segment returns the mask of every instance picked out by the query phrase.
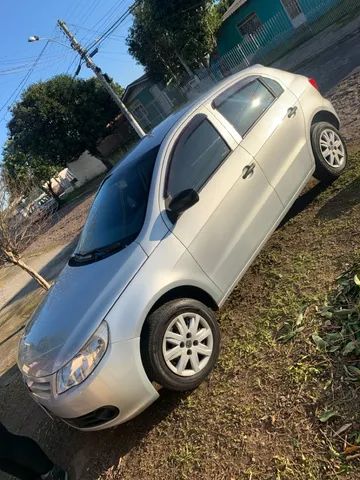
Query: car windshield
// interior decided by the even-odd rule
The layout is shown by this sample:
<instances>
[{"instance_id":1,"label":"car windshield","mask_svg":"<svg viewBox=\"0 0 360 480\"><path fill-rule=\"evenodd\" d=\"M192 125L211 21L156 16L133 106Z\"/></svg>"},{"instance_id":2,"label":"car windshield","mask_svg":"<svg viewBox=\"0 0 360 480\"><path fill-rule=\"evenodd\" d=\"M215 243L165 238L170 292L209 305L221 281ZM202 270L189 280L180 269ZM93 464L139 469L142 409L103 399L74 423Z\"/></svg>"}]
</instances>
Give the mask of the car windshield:
<instances>
[{"instance_id":1,"label":"car windshield","mask_svg":"<svg viewBox=\"0 0 360 480\"><path fill-rule=\"evenodd\" d=\"M96 196L85 225L73 258L78 261L85 260L91 260L91 256L109 253L124 248L136 238L141 230L145 217L151 180L155 162L160 147L159 145L149 150L140 152L134 156L134 152L105 179Z\"/></svg>"}]
</instances>

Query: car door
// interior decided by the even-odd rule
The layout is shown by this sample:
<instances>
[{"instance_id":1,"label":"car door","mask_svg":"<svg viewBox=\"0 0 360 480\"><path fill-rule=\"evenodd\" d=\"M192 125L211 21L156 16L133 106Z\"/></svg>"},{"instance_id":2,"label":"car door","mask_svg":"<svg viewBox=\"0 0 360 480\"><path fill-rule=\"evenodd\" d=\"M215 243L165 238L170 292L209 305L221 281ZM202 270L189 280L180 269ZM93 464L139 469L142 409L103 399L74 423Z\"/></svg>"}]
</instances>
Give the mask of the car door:
<instances>
[{"instance_id":1,"label":"car door","mask_svg":"<svg viewBox=\"0 0 360 480\"><path fill-rule=\"evenodd\" d=\"M175 223L171 223L164 209L163 213L172 232L183 244L205 272L224 293L228 292L248 266L266 237L270 234L283 210L279 198L252 156L240 146L208 109L204 108L199 111L183 126L177 131L169 145L164 193L165 199L173 198L183 190L194 189L199 193L199 202L184 213Z\"/></svg>"},{"instance_id":2,"label":"car door","mask_svg":"<svg viewBox=\"0 0 360 480\"><path fill-rule=\"evenodd\" d=\"M296 96L277 81L268 77L252 76L240 81L217 97L212 104L215 114L223 122L245 150L254 157L272 186L274 187L285 207L289 206L300 192L309 177L313 172L313 164L307 144L304 115L300 104Z\"/></svg>"}]
</instances>

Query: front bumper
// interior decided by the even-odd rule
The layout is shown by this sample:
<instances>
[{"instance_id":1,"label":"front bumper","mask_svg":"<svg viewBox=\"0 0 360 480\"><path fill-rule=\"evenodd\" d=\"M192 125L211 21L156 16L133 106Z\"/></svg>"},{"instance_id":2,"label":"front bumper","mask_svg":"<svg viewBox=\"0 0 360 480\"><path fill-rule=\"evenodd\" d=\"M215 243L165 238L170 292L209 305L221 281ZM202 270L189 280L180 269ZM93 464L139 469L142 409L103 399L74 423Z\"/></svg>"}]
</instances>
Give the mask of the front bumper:
<instances>
[{"instance_id":1,"label":"front bumper","mask_svg":"<svg viewBox=\"0 0 360 480\"><path fill-rule=\"evenodd\" d=\"M140 337L129 340L110 344L104 357L91 375L81 384L60 395L56 394L56 374L40 380L38 384L45 382L50 385L49 391L43 391L30 392L35 401L45 408L48 413L60 418L70 425L81 430L94 431L112 427L125 422L138 415L160 396L149 380L143 368L140 353ZM78 421L83 417L93 416L95 412L102 412L110 407L113 413L108 421L104 416L104 421L86 428L79 426L84 424Z\"/></svg>"}]
</instances>

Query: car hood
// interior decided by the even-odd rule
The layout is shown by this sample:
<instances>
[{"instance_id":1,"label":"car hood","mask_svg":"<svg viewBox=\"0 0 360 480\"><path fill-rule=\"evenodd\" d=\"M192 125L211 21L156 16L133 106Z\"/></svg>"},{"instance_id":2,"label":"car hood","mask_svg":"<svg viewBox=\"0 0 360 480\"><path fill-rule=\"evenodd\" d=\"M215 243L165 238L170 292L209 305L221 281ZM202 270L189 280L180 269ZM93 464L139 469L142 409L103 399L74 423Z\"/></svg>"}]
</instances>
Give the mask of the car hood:
<instances>
[{"instance_id":1,"label":"car hood","mask_svg":"<svg viewBox=\"0 0 360 480\"><path fill-rule=\"evenodd\" d=\"M90 264L78 266L66 266L44 300L27 325L19 346L18 365L24 374L35 377L42 377L50 375L56 372L75 356L86 343L105 317L115 302L146 260L147 256L139 244L134 242L123 250L99 261Z\"/></svg>"}]
</instances>

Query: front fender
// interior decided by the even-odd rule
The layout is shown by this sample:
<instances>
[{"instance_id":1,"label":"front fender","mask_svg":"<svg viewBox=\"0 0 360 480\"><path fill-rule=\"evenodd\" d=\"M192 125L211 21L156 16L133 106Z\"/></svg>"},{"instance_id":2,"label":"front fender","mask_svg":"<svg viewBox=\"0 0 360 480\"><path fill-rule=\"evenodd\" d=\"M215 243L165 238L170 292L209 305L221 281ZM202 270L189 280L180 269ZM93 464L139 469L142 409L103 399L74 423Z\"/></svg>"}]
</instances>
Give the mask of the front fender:
<instances>
[{"instance_id":1,"label":"front fender","mask_svg":"<svg viewBox=\"0 0 360 480\"><path fill-rule=\"evenodd\" d=\"M162 241L136 275L109 312L106 319L110 327L112 343L139 337L145 320L155 303L167 292L175 288L185 286L191 286L199 288L207 292L218 305L224 296L223 292L216 286L202 270L187 250L176 237L171 234Z\"/></svg>"}]
</instances>

